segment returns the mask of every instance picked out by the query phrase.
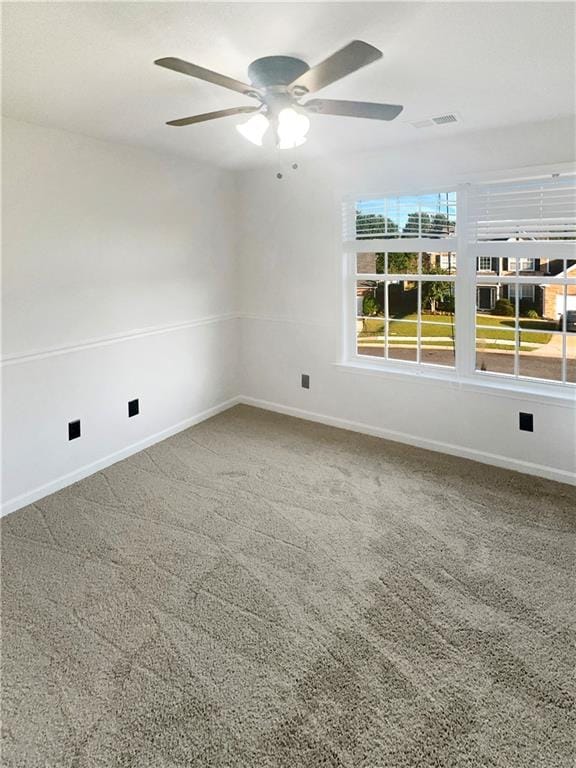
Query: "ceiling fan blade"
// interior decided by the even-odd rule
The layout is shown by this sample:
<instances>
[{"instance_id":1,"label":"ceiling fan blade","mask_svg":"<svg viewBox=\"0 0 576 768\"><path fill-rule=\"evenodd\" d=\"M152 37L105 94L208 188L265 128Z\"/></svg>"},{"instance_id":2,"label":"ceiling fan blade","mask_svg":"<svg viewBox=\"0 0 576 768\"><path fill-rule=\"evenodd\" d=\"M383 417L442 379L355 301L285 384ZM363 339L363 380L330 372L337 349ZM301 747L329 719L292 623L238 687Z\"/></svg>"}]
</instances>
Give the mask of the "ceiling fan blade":
<instances>
[{"instance_id":1,"label":"ceiling fan blade","mask_svg":"<svg viewBox=\"0 0 576 768\"><path fill-rule=\"evenodd\" d=\"M208 69L193 64L178 58L170 57L157 59L154 63L159 66L194 77L247 95L255 94L259 91L252 86Z\"/></svg>"},{"instance_id":2,"label":"ceiling fan blade","mask_svg":"<svg viewBox=\"0 0 576 768\"><path fill-rule=\"evenodd\" d=\"M168 125L180 127L229 116L240 114L245 114L257 112L261 109L257 106L243 106L241 107L235 107L197 115L189 117L173 120L166 123Z\"/></svg>"},{"instance_id":3,"label":"ceiling fan blade","mask_svg":"<svg viewBox=\"0 0 576 768\"><path fill-rule=\"evenodd\" d=\"M303 106L313 112L319 114L343 116L389 121L395 119L402 111L403 107L399 105L395 105L356 101L338 100L312 99L305 103Z\"/></svg>"},{"instance_id":4,"label":"ceiling fan blade","mask_svg":"<svg viewBox=\"0 0 576 768\"><path fill-rule=\"evenodd\" d=\"M309 92L315 92L336 81L373 62L382 57L382 52L373 46L363 41L355 40L303 74L290 84L290 88L304 88Z\"/></svg>"}]
</instances>

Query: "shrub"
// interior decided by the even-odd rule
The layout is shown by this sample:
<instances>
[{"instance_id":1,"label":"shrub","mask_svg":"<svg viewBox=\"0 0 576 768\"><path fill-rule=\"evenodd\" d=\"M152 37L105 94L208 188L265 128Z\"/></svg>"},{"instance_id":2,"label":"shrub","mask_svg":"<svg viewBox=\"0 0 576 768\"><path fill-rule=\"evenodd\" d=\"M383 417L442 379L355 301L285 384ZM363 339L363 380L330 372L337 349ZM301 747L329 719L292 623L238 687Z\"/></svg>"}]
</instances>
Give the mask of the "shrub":
<instances>
[{"instance_id":1,"label":"shrub","mask_svg":"<svg viewBox=\"0 0 576 768\"><path fill-rule=\"evenodd\" d=\"M448 313L454 313L455 309L455 302L453 293L445 298L441 301L440 306L441 311Z\"/></svg>"},{"instance_id":2,"label":"shrub","mask_svg":"<svg viewBox=\"0 0 576 768\"><path fill-rule=\"evenodd\" d=\"M370 294L366 294L363 299L363 304L362 308L364 316L372 316L377 315L380 310L380 306L377 300L374 296Z\"/></svg>"},{"instance_id":3,"label":"shrub","mask_svg":"<svg viewBox=\"0 0 576 768\"><path fill-rule=\"evenodd\" d=\"M539 315L538 312L534 309L528 309L525 316L530 319L539 319Z\"/></svg>"},{"instance_id":4,"label":"shrub","mask_svg":"<svg viewBox=\"0 0 576 768\"><path fill-rule=\"evenodd\" d=\"M519 311L521 316L525 317L529 317L529 312L534 311L536 308L534 303L531 299L527 298L521 298L520 301Z\"/></svg>"},{"instance_id":5,"label":"shrub","mask_svg":"<svg viewBox=\"0 0 576 768\"><path fill-rule=\"evenodd\" d=\"M497 300L492 314L500 316L514 316L516 310L510 300L502 298Z\"/></svg>"},{"instance_id":6,"label":"shrub","mask_svg":"<svg viewBox=\"0 0 576 768\"><path fill-rule=\"evenodd\" d=\"M394 308L394 312L395 316L405 315L417 312L418 302L418 291L416 287L409 287L409 283L399 284L390 283L389 286L389 306ZM384 283L380 283L376 291L376 296L380 303L381 308L384 306ZM382 290L379 289L382 285Z\"/></svg>"}]
</instances>

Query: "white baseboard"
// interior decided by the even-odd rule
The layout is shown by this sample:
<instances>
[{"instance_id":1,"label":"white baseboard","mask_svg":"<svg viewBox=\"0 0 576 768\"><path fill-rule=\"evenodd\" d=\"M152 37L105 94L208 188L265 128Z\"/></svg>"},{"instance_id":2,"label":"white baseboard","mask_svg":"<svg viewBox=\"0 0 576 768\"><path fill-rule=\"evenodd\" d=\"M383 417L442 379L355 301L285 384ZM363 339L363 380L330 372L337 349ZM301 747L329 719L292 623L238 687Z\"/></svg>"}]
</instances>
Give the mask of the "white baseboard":
<instances>
[{"instance_id":1,"label":"white baseboard","mask_svg":"<svg viewBox=\"0 0 576 768\"><path fill-rule=\"evenodd\" d=\"M92 463L85 465L70 473L63 475L48 483L6 501L0 508L0 517L15 511L59 490L81 480L150 446L220 413L232 407L240 402L240 398L232 398L143 439Z\"/></svg>"},{"instance_id":2,"label":"white baseboard","mask_svg":"<svg viewBox=\"0 0 576 768\"><path fill-rule=\"evenodd\" d=\"M526 474L569 484L576 485L576 475L567 471L439 441L426 439L405 433L386 429L323 414L246 396L237 396L221 403L141 440L105 457L25 493L6 501L0 508L0 517L15 511L118 462L146 448L224 411L240 403L294 417L443 453Z\"/></svg>"},{"instance_id":3,"label":"white baseboard","mask_svg":"<svg viewBox=\"0 0 576 768\"><path fill-rule=\"evenodd\" d=\"M320 423L351 431L357 432L438 452L518 472L569 484L576 485L576 474L555 468L452 444L423 438L394 430L390 430L297 408L246 396L241 396L237 399L240 403L298 418Z\"/></svg>"}]
</instances>

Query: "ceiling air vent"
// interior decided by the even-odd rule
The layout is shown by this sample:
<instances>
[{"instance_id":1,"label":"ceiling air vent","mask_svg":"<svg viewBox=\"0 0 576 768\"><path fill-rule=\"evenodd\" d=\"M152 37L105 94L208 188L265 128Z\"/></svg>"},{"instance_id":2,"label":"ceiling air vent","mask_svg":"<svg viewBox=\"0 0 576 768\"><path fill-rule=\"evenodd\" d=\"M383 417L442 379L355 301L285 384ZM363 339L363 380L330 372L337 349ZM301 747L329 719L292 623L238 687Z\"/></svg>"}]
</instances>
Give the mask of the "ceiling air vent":
<instances>
[{"instance_id":1,"label":"ceiling air vent","mask_svg":"<svg viewBox=\"0 0 576 768\"><path fill-rule=\"evenodd\" d=\"M442 126L461 122L461 119L457 113L447 113L437 116L409 122L411 126L418 129L434 127L435 126Z\"/></svg>"},{"instance_id":2,"label":"ceiling air vent","mask_svg":"<svg viewBox=\"0 0 576 768\"><path fill-rule=\"evenodd\" d=\"M451 113L431 118L433 123L437 125L441 125L458 122L456 115Z\"/></svg>"}]
</instances>

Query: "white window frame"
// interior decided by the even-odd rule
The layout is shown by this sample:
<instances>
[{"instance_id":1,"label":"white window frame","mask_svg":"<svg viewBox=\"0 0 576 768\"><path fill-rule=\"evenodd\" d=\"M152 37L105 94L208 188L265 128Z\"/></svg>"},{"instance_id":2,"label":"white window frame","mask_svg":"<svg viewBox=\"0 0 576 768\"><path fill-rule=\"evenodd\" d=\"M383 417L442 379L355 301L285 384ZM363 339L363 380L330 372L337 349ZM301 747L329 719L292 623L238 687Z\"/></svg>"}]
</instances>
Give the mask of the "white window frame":
<instances>
[{"instance_id":1,"label":"white window frame","mask_svg":"<svg viewBox=\"0 0 576 768\"><path fill-rule=\"evenodd\" d=\"M422 271L422 253L439 253L440 249L431 247L424 251L418 252L418 272L404 274L385 271L385 273L357 273L353 264L353 289L356 296L358 282L361 281L392 284L402 282L416 283L418 287L417 292L417 332L419 337L421 325L422 284L426 282L443 282L455 285L456 274L429 274ZM422 347L418 342L415 346L416 356L416 361L401 361L386 359L385 363L395 365L397 361L401 365L415 366L442 370L447 369L453 372L455 366L439 365L421 361ZM415 251L409 246L414 244L415 240L395 241L383 241L391 244L386 246L389 250L383 252L381 240L379 253L411 253ZM381 318L387 328L391 319L389 315L388 299L386 295L384 305L384 314ZM356 350L354 357L355 361L371 360L369 356L359 355ZM358 318L357 314L353 319L354 348L356 349L356 323ZM438 324L455 326L453 320L451 321L438 319ZM386 333L384 348L387 355L389 347L389 339ZM352 259L354 263L357 252ZM430 242L439 242L435 239ZM400 243L402 247L397 247Z\"/></svg>"},{"instance_id":2,"label":"white window frame","mask_svg":"<svg viewBox=\"0 0 576 768\"><path fill-rule=\"evenodd\" d=\"M479 257L479 268L478 268L480 272L492 272L492 257ZM488 262L488 266L485 266L485 262ZM484 266L483 265L484 261Z\"/></svg>"},{"instance_id":3,"label":"white window frame","mask_svg":"<svg viewBox=\"0 0 576 768\"><path fill-rule=\"evenodd\" d=\"M491 242L475 243L469 242L466 223L470 181L415 191L383 193L379 195L356 195L345 198L343 207L350 217L355 214L355 202L361 200L455 191L457 195L457 219L455 236L447 238L425 238L382 240L343 240L343 268L342 337L340 367L382 374L416 376L445 380L470 385L559 398L564 401L573 402L576 386L571 383L526 378L476 370L476 291L479 283L488 286L512 281L498 275L480 274L477 266L479 257L503 257L535 260L544 255L547 259L561 258L576 259L576 243L555 241ZM356 279L383 281L383 275L379 274L356 276L356 254L386 252L455 252L458 270L454 276L443 276L442 280L451 278L455 285L455 367L442 366L426 363L374 358L357 354L356 329ZM540 276L517 276L512 276L515 283L539 285L546 281ZM576 278L553 278L554 285L576 285ZM497 180L532 178L537 174L525 176L511 172ZM574 166L555 166L552 171L574 173ZM426 275L405 275L406 280L426 280ZM350 218L345 223L345 232L351 232L353 224ZM492 179L478 177L473 182L489 183ZM538 175L547 175L545 169L538 169Z\"/></svg>"},{"instance_id":4,"label":"white window frame","mask_svg":"<svg viewBox=\"0 0 576 768\"><path fill-rule=\"evenodd\" d=\"M536 259L528 257L511 257L509 260L509 271L527 272L535 270L535 263Z\"/></svg>"}]
</instances>

